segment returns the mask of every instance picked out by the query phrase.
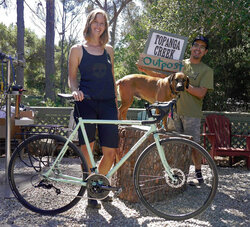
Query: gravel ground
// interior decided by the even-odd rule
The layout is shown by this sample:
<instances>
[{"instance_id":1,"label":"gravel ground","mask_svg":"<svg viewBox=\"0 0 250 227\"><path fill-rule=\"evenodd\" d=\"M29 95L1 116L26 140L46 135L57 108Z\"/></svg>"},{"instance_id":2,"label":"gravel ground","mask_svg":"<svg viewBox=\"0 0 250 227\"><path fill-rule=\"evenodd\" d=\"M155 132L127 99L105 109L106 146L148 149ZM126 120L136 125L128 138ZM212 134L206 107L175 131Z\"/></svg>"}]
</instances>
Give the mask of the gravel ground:
<instances>
[{"instance_id":1,"label":"gravel ground","mask_svg":"<svg viewBox=\"0 0 250 227\"><path fill-rule=\"evenodd\" d=\"M87 200L83 199L74 207L70 210L56 216L43 216L32 212L22 206L14 197L8 198L0 197L0 226L66 226L116 226L114 227L123 226L158 226L156 227L165 226L195 226L200 227L211 226L215 227L240 226L250 226L250 171L246 170L246 168L239 167L235 168L218 167L219 177L219 186L217 194L213 203L205 212L195 218L180 222L164 220L155 216L149 212L140 204L132 204L116 198L111 204L103 203L101 209L97 211L90 209L86 209ZM4 176L3 168L0 168L0 177Z\"/></svg>"}]
</instances>

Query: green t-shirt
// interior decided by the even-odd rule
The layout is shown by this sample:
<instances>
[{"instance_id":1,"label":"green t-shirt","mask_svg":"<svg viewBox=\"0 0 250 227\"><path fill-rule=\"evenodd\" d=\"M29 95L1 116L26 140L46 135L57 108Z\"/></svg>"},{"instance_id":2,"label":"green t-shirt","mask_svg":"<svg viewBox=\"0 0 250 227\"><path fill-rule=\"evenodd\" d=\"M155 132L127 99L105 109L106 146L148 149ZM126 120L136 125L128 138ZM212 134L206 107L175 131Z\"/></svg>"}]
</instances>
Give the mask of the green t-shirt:
<instances>
[{"instance_id":1,"label":"green t-shirt","mask_svg":"<svg viewBox=\"0 0 250 227\"><path fill-rule=\"evenodd\" d=\"M189 81L192 86L199 87L204 87L208 89L208 90L212 90L214 89L213 80L213 74L214 74L212 69L202 62L198 64L192 64L190 63L190 59L186 59L185 61L184 59L184 66L183 73L187 75L188 76L190 81ZM203 99L200 99L192 95L185 91L180 93L180 97L177 102L177 111L178 115L181 115L191 117L201 118L202 116L202 109Z\"/></svg>"}]
</instances>

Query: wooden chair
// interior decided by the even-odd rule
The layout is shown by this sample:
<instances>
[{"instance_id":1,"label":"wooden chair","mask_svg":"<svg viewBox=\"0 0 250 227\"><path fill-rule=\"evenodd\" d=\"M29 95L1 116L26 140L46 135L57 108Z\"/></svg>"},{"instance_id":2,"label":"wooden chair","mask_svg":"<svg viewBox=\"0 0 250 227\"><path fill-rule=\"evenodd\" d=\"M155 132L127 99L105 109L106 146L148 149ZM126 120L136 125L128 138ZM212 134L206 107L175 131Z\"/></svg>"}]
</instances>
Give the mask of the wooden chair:
<instances>
[{"instance_id":1,"label":"wooden chair","mask_svg":"<svg viewBox=\"0 0 250 227\"><path fill-rule=\"evenodd\" d=\"M229 119L222 115L211 114L206 117L205 122L203 126L203 131L202 135L204 136L204 145L206 149L206 138L208 138L208 140L211 144L211 150L210 155L211 153L212 158L214 158L214 156L229 156L230 158L230 162L232 161L232 157L239 156L245 156L247 160L246 159L247 168L250 169L250 135L232 135L231 132L231 124L229 120ZM233 136L237 137L241 137L246 139L246 147L244 148L237 148L232 146L231 144L231 140Z\"/></svg>"}]
</instances>

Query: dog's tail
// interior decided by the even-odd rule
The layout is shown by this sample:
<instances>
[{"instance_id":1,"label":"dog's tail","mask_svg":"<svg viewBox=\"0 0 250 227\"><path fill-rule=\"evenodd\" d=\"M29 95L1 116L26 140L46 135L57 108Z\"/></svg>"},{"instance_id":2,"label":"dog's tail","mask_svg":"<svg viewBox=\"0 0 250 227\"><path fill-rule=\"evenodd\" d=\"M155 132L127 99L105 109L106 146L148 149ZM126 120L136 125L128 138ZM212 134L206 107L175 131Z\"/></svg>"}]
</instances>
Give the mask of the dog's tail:
<instances>
[{"instance_id":1,"label":"dog's tail","mask_svg":"<svg viewBox=\"0 0 250 227\"><path fill-rule=\"evenodd\" d=\"M121 84L121 80L120 78L117 82L116 80L117 90L117 100L120 101L121 101L120 93L119 88L120 82Z\"/></svg>"},{"instance_id":2,"label":"dog's tail","mask_svg":"<svg viewBox=\"0 0 250 227\"><path fill-rule=\"evenodd\" d=\"M122 80L122 78L116 81L116 85L119 86Z\"/></svg>"}]
</instances>

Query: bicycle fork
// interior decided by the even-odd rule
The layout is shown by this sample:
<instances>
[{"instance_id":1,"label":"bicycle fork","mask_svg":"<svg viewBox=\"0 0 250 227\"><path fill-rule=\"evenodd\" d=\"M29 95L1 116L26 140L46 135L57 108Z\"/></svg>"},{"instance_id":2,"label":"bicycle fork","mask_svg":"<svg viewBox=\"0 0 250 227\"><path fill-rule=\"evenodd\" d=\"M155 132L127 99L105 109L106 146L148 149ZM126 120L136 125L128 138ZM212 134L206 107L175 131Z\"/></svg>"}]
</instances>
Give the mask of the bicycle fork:
<instances>
[{"instance_id":1,"label":"bicycle fork","mask_svg":"<svg viewBox=\"0 0 250 227\"><path fill-rule=\"evenodd\" d=\"M177 182L177 180L174 176L171 170L171 168L168 163L166 159L165 153L163 148L160 142L160 138L158 133L154 133L154 139L156 143L157 149L162 163L165 170L165 171L169 177L173 182Z\"/></svg>"}]
</instances>

